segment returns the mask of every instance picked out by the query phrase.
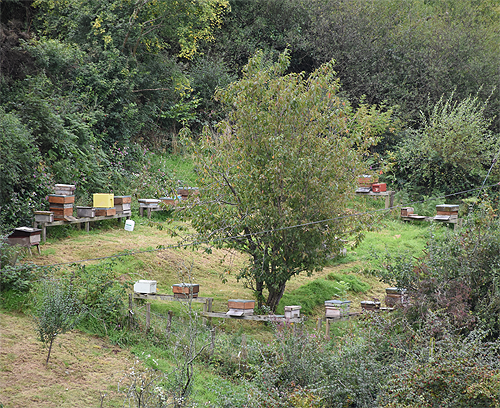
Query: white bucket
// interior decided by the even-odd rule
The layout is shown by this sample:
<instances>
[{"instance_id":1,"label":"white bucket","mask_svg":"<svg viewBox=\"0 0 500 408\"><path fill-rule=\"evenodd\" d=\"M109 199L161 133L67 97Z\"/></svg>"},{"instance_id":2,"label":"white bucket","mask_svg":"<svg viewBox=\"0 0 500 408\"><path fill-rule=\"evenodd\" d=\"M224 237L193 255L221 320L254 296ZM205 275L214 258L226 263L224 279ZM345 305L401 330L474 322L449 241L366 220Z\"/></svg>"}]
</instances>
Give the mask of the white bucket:
<instances>
[{"instance_id":1,"label":"white bucket","mask_svg":"<svg viewBox=\"0 0 500 408\"><path fill-rule=\"evenodd\" d=\"M134 229L135 222L132 220L126 220L124 229L128 231L133 231Z\"/></svg>"}]
</instances>

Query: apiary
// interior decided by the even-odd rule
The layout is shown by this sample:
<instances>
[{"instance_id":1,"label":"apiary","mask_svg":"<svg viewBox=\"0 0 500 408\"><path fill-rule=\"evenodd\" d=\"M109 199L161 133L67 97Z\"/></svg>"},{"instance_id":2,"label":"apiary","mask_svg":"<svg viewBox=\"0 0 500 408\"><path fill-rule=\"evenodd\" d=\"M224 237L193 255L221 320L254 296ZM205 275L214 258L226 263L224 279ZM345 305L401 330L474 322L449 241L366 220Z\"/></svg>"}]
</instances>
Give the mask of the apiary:
<instances>
[{"instance_id":1,"label":"apiary","mask_svg":"<svg viewBox=\"0 0 500 408\"><path fill-rule=\"evenodd\" d=\"M54 186L54 190L56 195L66 195L71 196L69 195L74 195L74 191L76 190L76 186L72 184L55 184Z\"/></svg>"},{"instance_id":2,"label":"apiary","mask_svg":"<svg viewBox=\"0 0 500 408\"><path fill-rule=\"evenodd\" d=\"M386 183L373 183L371 186L373 192L376 193L385 192L387 191L387 187Z\"/></svg>"},{"instance_id":3,"label":"apiary","mask_svg":"<svg viewBox=\"0 0 500 408\"><path fill-rule=\"evenodd\" d=\"M95 208L95 215L98 216L111 216L116 215L116 209L113 207L109 207L111 208Z\"/></svg>"}]
</instances>

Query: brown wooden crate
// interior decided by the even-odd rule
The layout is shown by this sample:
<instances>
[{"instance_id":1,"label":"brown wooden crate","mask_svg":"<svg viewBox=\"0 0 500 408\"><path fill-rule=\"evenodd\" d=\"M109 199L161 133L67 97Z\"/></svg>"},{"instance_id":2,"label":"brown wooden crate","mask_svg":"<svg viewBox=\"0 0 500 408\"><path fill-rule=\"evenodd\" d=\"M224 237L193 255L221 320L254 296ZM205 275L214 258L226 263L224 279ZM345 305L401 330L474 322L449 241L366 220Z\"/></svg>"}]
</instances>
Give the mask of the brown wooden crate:
<instances>
[{"instance_id":1,"label":"brown wooden crate","mask_svg":"<svg viewBox=\"0 0 500 408\"><path fill-rule=\"evenodd\" d=\"M95 215L98 216L109 216L116 215L116 210L113 206L112 208L96 208Z\"/></svg>"},{"instance_id":2,"label":"brown wooden crate","mask_svg":"<svg viewBox=\"0 0 500 408\"><path fill-rule=\"evenodd\" d=\"M191 285L185 285L175 284L177 285L172 285L172 289L174 294L188 294L192 293L194 294L199 292L199 285L195 284Z\"/></svg>"},{"instance_id":3,"label":"brown wooden crate","mask_svg":"<svg viewBox=\"0 0 500 408\"><path fill-rule=\"evenodd\" d=\"M437 215L458 215L458 211L437 211Z\"/></svg>"},{"instance_id":4,"label":"brown wooden crate","mask_svg":"<svg viewBox=\"0 0 500 408\"><path fill-rule=\"evenodd\" d=\"M56 218L56 216L59 216L59 218L62 216L69 216L73 214L73 208L51 208L51 212L55 213L54 214L54 218Z\"/></svg>"},{"instance_id":5,"label":"brown wooden crate","mask_svg":"<svg viewBox=\"0 0 500 408\"><path fill-rule=\"evenodd\" d=\"M253 309L255 305L255 302L256 301L252 300L251 300L230 299L229 301L228 299L228 308L231 309Z\"/></svg>"},{"instance_id":6,"label":"brown wooden crate","mask_svg":"<svg viewBox=\"0 0 500 408\"><path fill-rule=\"evenodd\" d=\"M49 203L56 203L61 204L74 203L75 199L75 195L49 195L48 198Z\"/></svg>"},{"instance_id":7,"label":"brown wooden crate","mask_svg":"<svg viewBox=\"0 0 500 408\"><path fill-rule=\"evenodd\" d=\"M115 205L124 204L130 204L131 202L131 196L114 196L114 203Z\"/></svg>"}]
</instances>

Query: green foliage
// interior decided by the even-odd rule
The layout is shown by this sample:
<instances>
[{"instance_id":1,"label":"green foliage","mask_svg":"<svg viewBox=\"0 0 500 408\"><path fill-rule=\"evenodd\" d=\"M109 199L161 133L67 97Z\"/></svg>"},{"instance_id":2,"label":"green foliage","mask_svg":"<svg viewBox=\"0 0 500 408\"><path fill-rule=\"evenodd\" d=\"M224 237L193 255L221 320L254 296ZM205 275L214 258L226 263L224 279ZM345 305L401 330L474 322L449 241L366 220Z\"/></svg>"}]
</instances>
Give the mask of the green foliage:
<instances>
[{"instance_id":1,"label":"green foliage","mask_svg":"<svg viewBox=\"0 0 500 408\"><path fill-rule=\"evenodd\" d=\"M445 99L455 90L457 99L462 100L475 93L482 87L479 98L482 103L487 100L490 92L494 91L495 97L487 115L490 119L495 116L499 102L497 85L493 80L498 74L498 68L494 62L499 44L498 29L500 18L497 0L477 2L473 0L428 1L416 0L401 2L394 0L374 2L370 0L340 1L318 1L309 2L308 12L311 22L303 36L313 60L320 64L335 58L337 71L344 88L352 98L359 99L365 94L369 103L378 103L382 101L399 106L401 115L414 126L418 123L420 113L429 101L432 106L445 94ZM497 132L500 124L497 117L495 125Z\"/></svg>"},{"instance_id":2,"label":"green foliage","mask_svg":"<svg viewBox=\"0 0 500 408\"><path fill-rule=\"evenodd\" d=\"M75 327L83 316L84 310L75 295L71 286L67 286L65 282L58 281L53 279L46 278L41 281L37 288L32 312L40 341L49 346L46 364L47 365L49 360L54 339L59 335L67 332Z\"/></svg>"},{"instance_id":3,"label":"green foliage","mask_svg":"<svg viewBox=\"0 0 500 408\"><path fill-rule=\"evenodd\" d=\"M475 331L464 337L448 336L440 341L433 338L425 330L413 331L410 327L397 324L395 319L389 319L386 323L392 324L391 334L383 330L380 334L379 350L382 351L381 344L391 345L386 350L392 364L386 382L381 388L378 400L380 407L388 407L414 406L417 401L419 406L428 407L440 406L445 407L496 407L499 403L499 388L500 374L497 356L499 346L498 341L484 343L486 332ZM397 329L402 329L398 336Z\"/></svg>"},{"instance_id":4,"label":"green foliage","mask_svg":"<svg viewBox=\"0 0 500 408\"><path fill-rule=\"evenodd\" d=\"M49 190L51 178L46 169L36 145L34 136L22 122L16 113L7 113L0 105L0 144L2 149L0 164L0 232L4 233L16 227L24 225L31 225L32 211L41 207Z\"/></svg>"},{"instance_id":5,"label":"green foliage","mask_svg":"<svg viewBox=\"0 0 500 408\"><path fill-rule=\"evenodd\" d=\"M485 118L486 103L481 103L477 97L468 97L458 102L453 100L453 95L448 99L440 99L433 108L428 118L422 117L422 124L420 130L410 130L395 152L393 158L396 163L389 176L414 197L428 196L434 194L443 193L448 194L467 190L481 185L490 167L498 149L498 142L488 129L492 121ZM498 178L496 169L492 175L490 182Z\"/></svg>"},{"instance_id":6,"label":"green foliage","mask_svg":"<svg viewBox=\"0 0 500 408\"><path fill-rule=\"evenodd\" d=\"M476 213L468 218L467 227L456 233L448 233L441 237L433 237L429 242L426 249L426 255L417 259L401 255L388 258L385 270L377 271L384 282L408 289L410 296L414 299L406 308L409 317L417 326L427 321L436 321L436 336L445 335L449 331L466 331L478 326L488 331L491 338L496 338L500 332L498 292L500 293L499 281L500 225L491 213L486 201L478 205Z\"/></svg>"},{"instance_id":7,"label":"green foliage","mask_svg":"<svg viewBox=\"0 0 500 408\"><path fill-rule=\"evenodd\" d=\"M81 265L75 266L73 271L65 275L65 282L75 288L74 295L83 306L89 311L80 324L85 329L105 336L110 328L122 327L127 316L126 309L126 295L127 291L130 287L131 283L125 280L121 281L116 275L114 270L115 262L111 261L105 261L95 265Z\"/></svg>"},{"instance_id":8,"label":"green foliage","mask_svg":"<svg viewBox=\"0 0 500 408\"><path fill-rule=\"evenodd\" d=\"M251 264L238 275L252 287L260 304L264 302L263 289L268 290L267 305L274 311L289 278L303 271L310 273L325 265L332 253L338 252L341 245L340 239L352 232L359 232L363 224L361 217L348 217L326 223L316 222L346 215L348 198L355 189L356 174L363 172L362 156L368 147L376 143L378 134L390 121L390 112L382 113L372 107L362 105L357 111L338 95L339 85L330 64L323 66L306 79L303 74L284 74L289 64L288 53L284 52L276 63L267 63L262 53L258 53L245 68L243 78L218 93L218 97L231 111L229 120L219 124L219 134L206 134L195 151L202 205L195 206L192 211L193 225L204 239L216 240L216 246L226 246L248 253L251 257Z\"/></svg>"},{"instance_id":9,"label":"green foliage","mask_svg":"<svg viewBox=\"0 0 500 408\"><path fill-rule=\"evenodd\" d=\"M27 293L30 289L37 276L37 269L34 264L26 262L26 263L16 263L19 253L19 247L9 245L6 240L6 236L0 236L0 292L4 292L11 291L18 294Z\"/></svg>"}]
</instances>

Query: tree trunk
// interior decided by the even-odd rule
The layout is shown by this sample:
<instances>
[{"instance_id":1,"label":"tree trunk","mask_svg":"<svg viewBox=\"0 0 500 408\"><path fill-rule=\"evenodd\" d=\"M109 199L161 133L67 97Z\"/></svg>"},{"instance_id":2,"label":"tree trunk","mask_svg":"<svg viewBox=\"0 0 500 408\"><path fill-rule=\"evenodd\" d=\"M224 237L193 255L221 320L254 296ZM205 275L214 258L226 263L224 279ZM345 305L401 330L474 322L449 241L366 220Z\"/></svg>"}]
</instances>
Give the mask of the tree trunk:
<instances>
[{"instance_id":1,"label":"tree trunk","mask_svg":"<svg viewBox=\"0 0 500 408\"><path fill-rule=\"evenodd\" d=\"M257 300L258 308L260 309L262 306L265 300L264 296L263 295L264 282L259 280L256 280L255 295Z\"/></svg>"},{"instance_id":2,"label":"tree trunk","mask_svg":"<svg viewBox=\"0 0 500 408\"><path fill-rule=\"evenodd\" d=\"M269 286L268 289L269 294L268 296L267 303L266 303L272 312L275 312L278 305L283 295L285 289L286 283L286 281L280 283L276 286Z\"/></svg>"},{"instance_id":3,"label":"tree trunk","mask_svg":"<svg viewBox=\"0 0 500 408\"><path fill-rule=\"evenodd\" d=\"M49 358L50 358L51 350L53 342L55 336L52 336L50 342L48 353L48 355L46 361L46 366L48 366Z\"/></svg>"}]
</instances>

